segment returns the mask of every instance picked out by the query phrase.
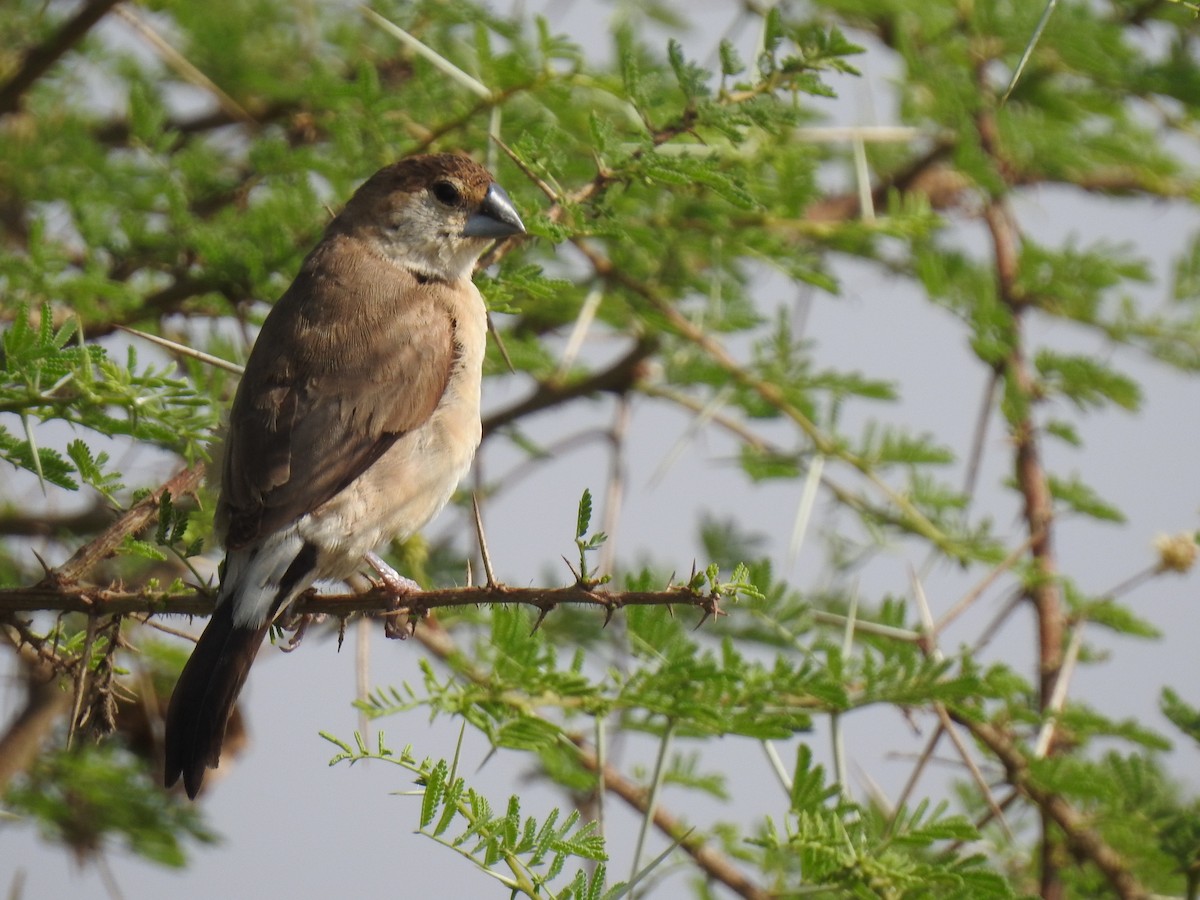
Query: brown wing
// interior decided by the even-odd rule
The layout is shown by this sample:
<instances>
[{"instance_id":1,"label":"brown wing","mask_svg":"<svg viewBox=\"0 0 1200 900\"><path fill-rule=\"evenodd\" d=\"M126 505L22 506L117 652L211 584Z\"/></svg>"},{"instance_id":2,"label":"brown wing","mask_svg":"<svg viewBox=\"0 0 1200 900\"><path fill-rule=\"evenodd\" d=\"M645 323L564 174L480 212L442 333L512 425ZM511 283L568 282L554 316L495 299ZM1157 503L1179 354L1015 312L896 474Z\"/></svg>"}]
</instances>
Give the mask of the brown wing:
<instances>
[{"instance_id":1,"label":"brown wing","mask_svg":"<svg viewBox=\"0 0 1200 900\"><path fill-rule=\"evenodd\" d=\"M331 237L313 251L296 280L268 316L254 347L233 405L226 442L218 520L225 524L227 548L242 547L319 507L359 476L401 436L426 422L446 389L454 357L454 325L442 284L419 282L415 276L366 252L345 237Z\"/></svg>"}]
</instances>

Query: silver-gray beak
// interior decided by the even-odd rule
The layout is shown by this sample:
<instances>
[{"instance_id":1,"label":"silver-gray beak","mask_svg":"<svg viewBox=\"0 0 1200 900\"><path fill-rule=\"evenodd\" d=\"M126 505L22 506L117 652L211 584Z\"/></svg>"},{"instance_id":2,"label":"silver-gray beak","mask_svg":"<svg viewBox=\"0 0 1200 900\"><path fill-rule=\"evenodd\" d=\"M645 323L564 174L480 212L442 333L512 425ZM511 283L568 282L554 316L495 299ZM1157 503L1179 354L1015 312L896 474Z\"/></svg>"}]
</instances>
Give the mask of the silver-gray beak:
<instances>
[{"instance_id":1,"label":"silver-gray beak","mask_svg":"<svg viewBox=\"0 0 1200 900\"><path fill-rule=\"evenodd\" d=\"M464 237L491 238L500 238L522 233L526 230L510 198L501 186L492 182L477 212L470 215L462 233Z\"/></svg>"}]
</instances>

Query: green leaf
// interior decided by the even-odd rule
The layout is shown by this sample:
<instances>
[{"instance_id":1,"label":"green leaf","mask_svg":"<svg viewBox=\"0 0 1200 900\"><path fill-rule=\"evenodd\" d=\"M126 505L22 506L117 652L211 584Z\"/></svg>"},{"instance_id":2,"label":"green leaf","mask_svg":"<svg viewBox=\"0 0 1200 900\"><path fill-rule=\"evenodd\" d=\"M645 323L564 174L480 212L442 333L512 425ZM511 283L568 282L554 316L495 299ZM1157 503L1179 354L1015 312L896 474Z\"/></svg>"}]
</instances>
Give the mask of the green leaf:
<instances>
[{"instance_id":1,"label":"green leaf","mask_svg":"<svg viewBox=\"0 0 1200 900\"><path fill-rule=\"evenodd\" d=\"M693 63L689 63L684 56L682 46L677 40L671 39L668 43L668 59L679 87L690 102L699 97L705 97L710 93L707 84L708 75L707 71Z\"/></svg>"},{"instance_id":2,"label":"green leaf","mask_svg":"<svg viewBox=\"0 0 1200 900\"><path fill-rule=\"evenodd\" d=\"M1167 687L1162 690L1160 701L1160 708L1165 716L1178 728L1195 742L1200 745L1200 709L1185 703L1174 689Z\"/></svg>"},{"instance_id":3,"label":"green leaf","mask_svg":"<svg viewBox=\"0 0 1200 900\"><path fill-rule=\"evenodd\" d=\"M1048 390L1065 396L1081 409L1100 408L1107 401L1129 411L1135 411L1140 408L1142 397L1140 388L1135 381L1092 357L1063 354L1047 349L1038 352L1035 361L1039 373Z\"/></svg>"},{"instance_id":4,"label":"green leaf","mask_svg":"<svg viewBox=\"0 0 1200 900\"><path fill-rule=\"evenodd\" d=\"M735 47L729 40L723 39L719 45L719 56L722 76L730 77L738 75L745 71L745 65L742 61Z\"/></svg>"},{"instance_id":5,"label":"green leaf","mask_svg":"<svg viewBox=\"0 0 1200 900\"><path fill-rule=\"evenodd\" d=\"M592 497L589 489L585 488L582 494L578 506L575 539L582 539L589 529L592 512Z\"/></svg>"},{"instance_id":6,"label":"green leaf","mask_svg":"<svg viewBox=\"0 0 1200 900\"><path fill-rule=\"evenodd\" d=\"M1078 476L1072 476L1069 480L1050 474L1047 479L1052 498L1079 514L1102 521L1117 523L1123 523L1126 519L1121 511L1105 501L1091 488L1080 480Z\"/></svg>"},{"instance_id":7,"label":"green leaf","mask_svg":"<svg viewBox=\"0 0 1200 900\"><path fill-rule=\"evenodd\" d=\"M434 819L445 795L446 782L449 772L449 764L444 760L440 760L435 766L424 775L424 789L419 820L421 829L427 828Z\"/></svg>"}]
</instances>

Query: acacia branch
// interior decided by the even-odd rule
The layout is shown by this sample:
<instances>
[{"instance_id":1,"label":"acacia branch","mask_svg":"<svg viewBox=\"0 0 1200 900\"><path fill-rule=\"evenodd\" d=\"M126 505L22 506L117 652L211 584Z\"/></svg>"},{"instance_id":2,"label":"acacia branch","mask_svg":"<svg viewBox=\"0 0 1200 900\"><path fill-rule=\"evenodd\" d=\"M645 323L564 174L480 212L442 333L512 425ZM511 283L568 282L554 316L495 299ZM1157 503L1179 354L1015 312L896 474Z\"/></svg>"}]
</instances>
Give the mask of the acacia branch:
<instances>
[{"instance_id":1,"label":"acacia branch","mask_svg":"<svg viewBox=\"0 0 1200 900\"><path fill-rule=\"evenodd\" d=\"M501 585L455 588L396 594L382 587L359 593L322 595L310 592L295 600L291 610L296 615L329 615L343 617L357 613L393 615L417 619L429 610L482 604L499 605L526 605L548 612L561 605L590 606L604 611L607 616L629 606L691 606L702 612L706 618L720 614L720 595L681 585L669 586L661 591L606 591L584 584L553 588L515 587ZM214 599L204 592L172 593L147 591L128 591L112 587L59 585L43 583L32 587L0 589L0 616L38 611L75 612L99 616L116 615L174 615L207 616L212 612Z\"/></svg>"},{"instance_id":2,"label":"acacia branch","mask_svg":"<svg viewBox=\"0 0 1200 900\"><path fill-rule=\"evenodd\" d=\"M112 555L128 536L135 534L156 519L163 492L168 492L174 498L193 493L199 488L205 471L204 463L197 462L178 473L158 488L135 504L95 538L82 546L63 564L47 574L41 585L53 591L59 588L70 588L95 565Z\"/></svg>"},{"instance_id":3,"label":"acacia branch","mask_svg":"<svg viewBox=\"0 0 1200 900\"><path fill-rule=\"evenodd\" d=\"M1099 869L1117 896L1125 900L1149 900L1151 895L1135 878L1121 854L1108 844L1100 834L1088 826L1084 815L1058 793L1039 785L1031 773L1026 759L1012 739L999 729L989 724L973 721L961 715L953 715L954 720L967 729L999 759L1006 771L1006 781L1035 804L1062 832L1070 850L1091 862Z\"/></svg>"},{"instance_id":4,"label":"acacia branch","mask_svg":"<svg viewBox=\"0 0 1200 900\"><path fill-rule=\"evenodd\" d=\"M90 0L46 42L29 50L25 55L17 71L0 89L0 117L17 112L26 93L55 63L82 39L119 0Z\"/></svg>"},{"instance_id":5,"label":"acacia branch","mask_svg":"<svg viewBox=\"0 0 1200 900\"><path fill-rule=\"evenodd\" d=\"M1010 387L1018 408L1009 418L1010 437L1014 448L1014 477L1024 502L1023 512L1035 577L1025 586L1025 594L1034 606L1038 641L1039 710L1046 712L1062 672L1064 617L1056 556L1053 547L1054 519L1053 500L1042 461L1037 429L1032 412L1038 394L1036 381L1031 371L1023 331L1027 301L1018 282L1020 267L1020 229L1004 194L988 198L982 215L992 241L997 297L1011 315L1010 347L996 368ZM1044 900L1058 900L1066 894L1061 873L1062 853L1051 823L1062 825L1049 803L1039 803L1041 818L1040 893ZM993 111L985 110L976 116L975 123L981 148L1008 186L1015 182L1015 171L1002 152L1000 128ZM981 66L975 73L982 94L987 92L987 77ZM1046 794L1048 799L1065 805L1063 798Z\"/></svg>"},{"instance_id":6,"label":"acacia branch","mask_svg":"<svg viewBox=\"0 0 1200 900\"><path fill-rule=\"evenodd\" d=\"M1011 346L1002 364L1003 373L1022 400L1023 408L1016 420L1010 423L1011 436L1015 449L1014 469L1017 484L1024 501L1024 516L1037 576L1026 592L1036 608L1039 643L1039 705L1043 710L1053 694L1062 664L1064 618L1057 575L1058 568L1053 546L1053 500L1041 457L1037 429L1031 412L1039 392L1029 364L1023 333L1024 312L1027 307L1017 283L1020 264L1020 234L1011 209L1003 199L992 199L985 208L983 218L992 239L998 296L1012 316ZM994 142L998 139L998 129L989 116L982 116L979 127L982 144L1002 169Z\"/></svg>"},{"instance_id":7,"label":"acacia branch","mask_svg":"<svg viewBox=\"0 0 1200 900\"><path fill-rule=\"evenodd\" d=\"M16 649L23 682L26 686L25 704L0 737L0 795L4 792L14 776L28 770L63 713L70 707L71 694L61 689L56 677L56 668L31 646L17 645ZM12 636L5 633L5 638L12 640Z\"/></svg>"},{"instance_id":8,"label":"acacia branch","mask_svg":"<svg viewBox=\"0 0 1200 900\"><path fill-rule=\"evenodd\" d=\"M541 382L529 397L491 415L483 421L483 432L485 436L523 417L584 397L603 392L623 394L632 389L643 375L645 363L658 349L658 340L644 336L623 356L607 368L572 382L550 381Z\"/></svg>"},{"instance_id":9,"label":"acacia branch","mask_svg":"<svg viewBox=\"0 0 1200 900\"><path fill-rule=\"evenodd\" d=\"M111 523L112 514L103 501L98 500L83 510L59 515L52 512L31 513L17 510L7 513L0 514L0 535L7 537L51 537L59 535L78 535L92 533Z\"/></svg>"}]
</instances>

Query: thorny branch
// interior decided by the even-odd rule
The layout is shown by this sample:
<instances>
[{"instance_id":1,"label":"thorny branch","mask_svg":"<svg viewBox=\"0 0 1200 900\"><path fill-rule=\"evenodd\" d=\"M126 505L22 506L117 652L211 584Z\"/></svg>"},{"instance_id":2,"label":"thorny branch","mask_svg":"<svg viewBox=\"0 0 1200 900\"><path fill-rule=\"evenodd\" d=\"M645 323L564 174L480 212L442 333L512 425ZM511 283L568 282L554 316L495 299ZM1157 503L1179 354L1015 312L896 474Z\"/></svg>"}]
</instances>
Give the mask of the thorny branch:
<instances>
[{"instance_id":1,"label":"thorny branch","mask_svg":"<svg viewBox=\"0 0 1200 900\"><path fill-rule=\"evenodd\" d=\"M1062 671L1064 618L1056 557L1053 548L1054 524L1053 501L1042 462L1037 429L1032 413L1037 394L1029 363L1027 343L1023 333L1027 304L1018 284L1020 265L1020 229L1005 195L989 197L982 215L992 241L997 296L1008 310L1011 322L1010 345L1006 357L997 363L997 370L1010 387L1016 409L1010 415L1010 435L1014 448L1014 476L1024 503L1024 521L1031 541L1030 552L1035 574L1024 590L1035 611L1038 642L1039 708L1045 711ZM1039 802L1041 822L1040 894L1044 900L1059 900L1065 891L1061 875L1061 847L1051 823L1059 821L1051 807ZM994 111L987 109L976 115L975 124L981 148L1005 183L1012 183L1013 170L1001 148L1001 135ZM975 72L982 95L989 95L989 84L983 66Z\"/></svg>"},{"instance_id":2,"label":"thorny branch","mask_svg":"<svg viewBox=\"0 0 1200 900\"><path fill-rule=\"evenodd\" d=\"M1041 787L1031 773L1027 759L1009 733L997 726L963 714L940 702L934 706L939 716L938 730L930 740L922 759L905 789L905 797L911 792L918 772L922 769L941 734L946 734L953 740L963 759L974 775L989 809L989 817L998 818L1007 833L1002 812L1017 795L1023 795L1033 803L1042 815L1044 828L1049 821L1061 830L1070 849L1079 857L1091 861L1103 874L1118 896L1126 900L1141 900L1150 896L1131 873L1123 859L1066 799L1059 794ZM963 727L996 757L1004 767L1006 783L1014 789L1014 794L1000 801L996 800L958 739L953 723ZM925 638L918 645L926 655L940 658L936 627L922 587L917 580L914 593L925 624ZM1066 677L1052 700L1052 712L1060 711L1066 695ZM1051 740L1046 730L1032 756L1040 759ZM1077 653L1077 640L1072 647Z\"/></svg>"},{"instance_id":3,"label":"thorny branch","mask_svg":"<svg viewBox=\"0 0 1200 900\"><path fill-rule=\"evenodd\" d=\"M162 495L165 491L175 498L194 493L200 486L205 470L204 463L196 463L182 470L150 494L140 500L99 535L79 548L65 563L48 573L41 585L49 587L60 586L67 588L74 585L98 563L113 555L125 538L137 533L156 519Z\"/></svg>"},{"instance_id":4,"label":"thorny branch","mask_svg":"<svg viewBox=\"0 0 1200 900\"><path fill-rule=\"evenodd\" d=\"M1085 817L1058 793L1040 786L1030 771L1027 761L1014 742L1000 729L990 724L977 722L962 716L954 716L955 720L973 734L1005 767L1007 782L1028 798L1061 830L1069 848L1082 857L1091 861L1102 873L1117 896L1125 900L1148 900L1151 895L1136 879L1119 853L1108 844L1096 831L1089 827Z\"/></svg>"},{"instance_id":5,"label":"thorny branch","mask_svg":"<svg viewBox=\"0 0 1200 900\"><path fill-rule=\"evenodd\" d=\"M525 605L548 611L559 605L581 605L601 610L608 616L630 606L693 606L707 618L720 614L720 596L683 585L666 586L662 591L600 591L584 584L553 588L526 588L500 585L441 589L397 595L381 587L358 593L330 595L304 594L292 605L293 614L347 616L357 613L378 614L419 618L432 609L477 605ZM200 592L176 594L123 590L113 587L42 585L32 587L0 589L0 617L34 611L74 612L97 616L120 615L173 615L208 616L213 610L213 597Z\"/></svg>"}]
</instances>

